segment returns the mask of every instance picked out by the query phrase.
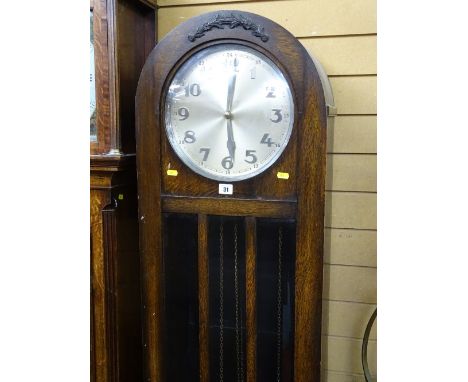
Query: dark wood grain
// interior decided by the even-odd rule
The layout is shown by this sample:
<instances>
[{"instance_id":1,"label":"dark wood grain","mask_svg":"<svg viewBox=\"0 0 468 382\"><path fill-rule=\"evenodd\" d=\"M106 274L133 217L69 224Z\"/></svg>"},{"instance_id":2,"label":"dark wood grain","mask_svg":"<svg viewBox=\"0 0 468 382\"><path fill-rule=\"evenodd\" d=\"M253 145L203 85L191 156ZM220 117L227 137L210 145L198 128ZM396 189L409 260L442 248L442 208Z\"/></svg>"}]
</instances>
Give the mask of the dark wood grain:
<instances>
[{"instance_id":1,"label":"dark wood grain","mask_svg":"<svg viewBox=\"0 0 468 382\"><path fill-rule=\"evenodd\" d=\"M211 215L240 216L251 216L277 218L290 218L295 217L296 203L285 201L277 201L257 200L226 198L203 198L163 196L162 203L162 208L164 212L186 213L195 213L199 212Z\"/></svg>"},{"instance_id":2,"label":"dark wood grain","mask_svg":"<svg viewBox=\"0 0 468 382\"><path fill-rule=\"evenodd\" d=\"M198 214L198 289L199 321L199 348L200 370L200 382L209 382L209 269L208 246L208 222L207 215L203 214Z\"/></svg>"},{"instance_id":3,"label":"dark wood grain","mask_svg":"<svg viewBox=\"0 0 468 382\"><path fill-rule=\"evenodd\" d=\"M142 376L141 320L140 260L138 254L138 230L136 176L133 168L129 172L130 180L127 186L116 185L113 191L112 197L114 201L115 210L116 240L117 248L114 266L116 270L115 274L116 286L115 294L116 298L116 324L117 332L116 339L118 347L118 356L117 360L118 374L117 381L130 381L141 380ZM115 180L120 181L120 177Z\"/></svg>"},{"instance_id":4,"label":"dark wood grain","mask_svg":"<svg viewBox=\"0 0 468 382\"><path fill-rule=\"evenodd\" d=\"M247 217L245 221L246 241L246 325L247 346L246 350L247 356L246 364L247 368L247 382L256 382L256 363L257 331L256 308L257 297L256 288L256 219L253 217Z\"/></svg>"},{"instance_id":5,"label":"dark wood grain","mask_svg":"<svg viewBox=\"0 0 468 382\"><path fill-rule=\"evenodd\" d=\"M97 141L90 143L91 205L91 312L91 379L98 382L131 381L141 380L142 372L140 268L138 249L138 227L135 163L134 122L134 100L139 73L155 41L154 27L155 21L154 9L136 0L94 0L89 3L93 11L96 91Z\"/></svg>"},{"instance_id":6,"label":"dark wood grain","mask_svg":"<svg viewBox=\"0 0 468 382\"><path fill-rule=\"evenodd\" d=\"M94 307L94 301L93 292L92 277L90 277L90 336L90 382L96 382L96 357L95 350L96 352L95 341L95 323L94 316L95 318ZM90 275L94 274L93 273L93 265L92 258L90 255ZM90 239L90 248L92 251L92 236Z\"/></svg>"},{"instance_id":7,"label":"dark wood grain","mask_svg":"<svg viewBox=\"0 0 468 382\"><path fill-rule=\"evenodd\" d=\"M90 150L92 154L100 154L108 152L110 145L110 106L109 83L109 61L108 56L109 52L108 41L107 0L93 0L93 24L94 44L95 66L95 77L96 109L97 141L90 143Z\"/></svg>"},{"instance_id":8,"label":"dark wood grain","mask_svg":"<svg viewBox=\"0 0 468 382\"><path fill-rule=\"evenodd\" d=\"M321 310L323 263L323 239L325 192L326 138L326 108L320 85L320 79L311 61L306 61L305 70L309 73L305 80L305 114L302 128L298 128L300 145L299 149L302 155L298 165L299 172L305 176L298 184L297 239L296 256L295 299L295 329L294 368L295 382L320 381L321 339Z\"/></svg>"},{"instance_id":9,"label":"dark wood grain","mask_svg":"<svg viewBox=\"0 0 468 382\"><path fill-rule=\"evenodd\" d=\"M119 117L116 123L117 138L121 142L112 147L119 147L122 152L127 153L135 153L135 97L138 80L142 68L148 55L151 51L155 44L155 14L154 10L138 1L118 1L118 17L117 21L118 31L117 62L119 71L117 81L119 89L118 97Z\"/></svg>"},{"instance_id":10,"label":"dark wood grain","mask_svg":"<svg viewBox=\"0 0 468 382\"><path fill-rule=\"evenodd\" d=\"M94 375L97 381L108 381L108 347L106 312L106 284L105 263L103 229L102 210L110 203L111 197L110 193L106 190L91 190L90 199L90 223L91 245L91 292L93 308L91 317L93 329L93 336L91 340L93 343L93 357L91 361L93 365Z\"/></svg>"},{"instance_id":11,"label":"dark wood grain","mask_svg":"<svg viewBox=\"0 0 468 382\"><path fill-rule=\"evenodd\" d=\"M140 308L138 240L137 208L135 175L129 166L132 161L124 158L107 159L107 160L92 162L91 179L91 255L92 339L92 356L91 360L92 380L99 381L131 381L141 377L141 349Z\"/></svg>"},{"instance_id":12,"label":"dark wood grain","mask_svg":"<svg viewBox=\"0 0 468 382\"><path fill-rule=\"evenodd\" d=\"M143 337L144 381L164 381L163 346L163 311L162 307L163 297L162 273L163 269L162 256L161 199L160 197L161 178L157 176L149 176L148 170L152 168L160 168L161 159L159 154L160 130L148 127L155 126L157 122L154 110L153 96L156 85L153 72L155 65L154 50L142 70L136 95L137 166L139 207L140 245L140 255L142 270Z\"/></svg>"},{"instance_id":13,"label":"dark wood grain","mask_svg":"<svg viewBox=\"0 0 468 382\"><path fill-rule=\"evenodd\" d=\"M103 219L103 229L104 239L107 244L104 248L104 260L106 279L106 294L105 298L106 328L107 346L108 378L110 381L119 380L119 370L117 360L118 348L116 334L115 330L117 318L116 296L117 292L116 279L116 270L117 244L115 240L116 236L116 210L113 205L109 205L102 211Z\"/></svg>"},{"instance_id":14,"label":"dark wood grain","mask_svg":"<svg viewBox=\"0 0 468 382\"><path fill-rule=\"evenodd\" d=\"M134 0L95 0L93 5L96 93L97 141L91 143L91 154L108 154L135 153L134 100L138 78L147 56L155 44L155 18L154 7L150 7L142 2Z\"/></svg>"},{"instance_id":15,"label":"dark wood grain","mask_svg":"<svg viewBox=\"0 0 468 382\"><path fill-rule=\"evenodd\" d=\"M157 7L157 0L135 0L138 1L154 9L158 8Z\"/></svg>"},{"instance_id":16,"label":"dark wood grain","mask_svg":"<svg viewBox=\"0 0 468 382\"><path fill-rule=\"evenodd\" d=\"M183 23L166 35L151 53L139 81L136 103L137 111L137 159L139 183L140 219L144 298L146 323L144 327L147 375L145 380L164 381L164 357L161 346L164 323L151 315L160 316L163 289L161 263L161 212L247 217L247 275L249 328L247 349L250 368L249 381L255 380L254 366L255 360L253 317L252 309L255 261L253 228L256 217L295 219L296 223L296 238L294 380L320 382L320 360L323 221L326 124L326 110L322 87L317 70L307 52L293 35L277 24L263 17L246 12L226 11L239 13L262 26L270 38L265 42L241 28L214 29L191 43L186 36L224 11L218 11L195 17ZM293 93L295 111L293 132L287 147L276 163L264 173L249 180L234 183L234 194L228 197L218 195L218 183L194 173L179 160L167 140L164 124L165 92L177 68L195 52L212 45L231 42L248 46L264 54L282 69ZM278 171L290 173L290 177L287 181L276 178ZM178 170L178 177L167 176L168 168Z\"/></svg>"},{"instance_id":17,"label":"dark wood grain","mask_svg":"<svg viewBox=\"0 0 468 382\"><path fill-rule=\"evenodd\" d=\"M109 134L109 152L116 154L121 153L120 124L120 99L119 95L120 91L118 49L118 16L117 14L118 8L117 0L107 0L107 23L108 29L107 34L108 64L109 70L108 85L109 115L110 116L108 129L106 129Z\"/></svg>"}]
</instances>

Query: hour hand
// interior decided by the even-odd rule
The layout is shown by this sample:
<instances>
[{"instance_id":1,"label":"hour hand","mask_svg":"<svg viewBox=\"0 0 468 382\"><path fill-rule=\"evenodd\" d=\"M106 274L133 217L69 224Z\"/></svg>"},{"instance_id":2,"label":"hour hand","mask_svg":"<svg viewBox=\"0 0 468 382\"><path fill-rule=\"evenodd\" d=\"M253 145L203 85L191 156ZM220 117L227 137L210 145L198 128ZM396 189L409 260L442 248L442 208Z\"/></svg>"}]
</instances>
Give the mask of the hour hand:
<instances>
[{"instance_id":1,"label":"hour hand","mask_svg":"<svg viewBox=\"0 0 468 382\"><path fill-rule=\"evenodd\" d=\"M236 145L234 139L232 126L232 122L231 118L228 118L227 121L227 128L228 136L227 147L229 152L229 156L232 158L233 162L235 158L235 153Z\"/></svg>"},{"instance_id":2,"label":"hour hand","mask_svg":"<svg viewBox=\"0 0 468 382\"><path fill-rule=\"evenodd\" d=\"M236 81L236 73L234 72L229 79L228 88L227 100L226 111L230 113L232 108L233 99Z\"/></svg>"},{"instance_id":3,"label":"hour hand","mask_svg":"<svg viewBox=\"0 0 468 382\"><path fill-rule=\"evenodd\" d=\"M232 106L235 87L236 81L236 74L237 73L233 72L229 79L228 87L227 102L225 116L227 120L227 129L228 137L227 146L229 153L229 155L232 159L233 162L235 158L235 149L236 147L233 134L232 119L232 111L231 113Z\"/></svg>"}]
</instances>

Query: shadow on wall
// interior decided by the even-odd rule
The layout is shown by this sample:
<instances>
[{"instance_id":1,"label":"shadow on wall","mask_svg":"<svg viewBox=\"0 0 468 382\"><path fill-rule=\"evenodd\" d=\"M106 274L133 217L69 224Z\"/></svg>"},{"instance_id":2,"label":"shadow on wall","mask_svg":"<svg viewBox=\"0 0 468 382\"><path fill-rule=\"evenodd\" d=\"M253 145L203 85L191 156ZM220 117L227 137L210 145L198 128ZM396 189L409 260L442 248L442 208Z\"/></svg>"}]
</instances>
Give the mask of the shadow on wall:
<instances>
[{"instance_id":1,"label":"shadow on wall","mask_svg":"<svg viewBox=\"0 0 468 382\"><path fill-rule=\"evenodd\" d=\"M330 270L328 268L323 267L323 289L322 296L329 295L330 289L330 278L329 272L325 271L325 269ZM329 309L323 309L323 302L322 304L322 333L329 333ZM323 253L330 253L331 249L331 231L326 229L324 231L324 248ZM333 151L333 149L328 142L334 142L334 124L330 124L327 133L327 151ZM325 221L330 221L330 217L332 210L332 198L326 198L324 218ZM326 167L327 171L333 172L333 156L326 155L326 161L327 159ZM322 340L322 359L324 354L328 354L328 341ZM326 184L325 189L333 189L333 177L326 176L326 180L330 179L330 182ZM322 380L324 380L324 374L322 371Z\"/></svg>"}]
</instances>

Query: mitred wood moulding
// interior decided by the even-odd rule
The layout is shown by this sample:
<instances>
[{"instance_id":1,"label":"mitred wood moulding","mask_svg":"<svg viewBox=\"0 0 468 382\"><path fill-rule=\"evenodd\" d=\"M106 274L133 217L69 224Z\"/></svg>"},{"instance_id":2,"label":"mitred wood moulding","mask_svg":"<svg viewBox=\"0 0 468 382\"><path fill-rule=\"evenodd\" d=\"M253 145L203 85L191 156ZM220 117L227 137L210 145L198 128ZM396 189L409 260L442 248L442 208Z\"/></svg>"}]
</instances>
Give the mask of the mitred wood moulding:
<instances>
[{"instance_id":1,"label":"mitred wood moulding","mask_svg":"<svg viewBox=\"0 0 468 382\"><path fill-rule=\"evenodd\" d=\"M199 373L201 382L210 379L208 352L209 345L207 323L209 306L207 282L210 274L207 257L208 249L208 222L211 216L237 216L244 221L245 233L247 365L246 381L255 381L258 374L256 369L258 349L255 341L259 324L256 311L256 258L258 219L288 219L295 223L295 242L291 245L295 248L293 376L296 382L320 381L322 264L325 163L327 113L323 90L318 71L308 53L293 35L279 25L262 16L240 11L217 11L192 18L172 30L153 50L146 61L139 80L136 98L136 130L140 236L140 251L142 272L144 353L145 381L169 381L165 356L166 326L164 299L165 288L163 254L164 214L193 214L198 217L198 239ZM165 93L175 72L193 54L207 47L226 43L240 44L254 49L265 55L282 70L292 90L294 103L294 126L288 145L277 161L263 173L252 178L234 183L233 196L218 195L219 182L198 175L182 163L168 142L164 124ZM278 179L278 172L289 172L289 179ZM167 176L167 169L177 169L178 176Z\"/></svg>"}]
</instances>

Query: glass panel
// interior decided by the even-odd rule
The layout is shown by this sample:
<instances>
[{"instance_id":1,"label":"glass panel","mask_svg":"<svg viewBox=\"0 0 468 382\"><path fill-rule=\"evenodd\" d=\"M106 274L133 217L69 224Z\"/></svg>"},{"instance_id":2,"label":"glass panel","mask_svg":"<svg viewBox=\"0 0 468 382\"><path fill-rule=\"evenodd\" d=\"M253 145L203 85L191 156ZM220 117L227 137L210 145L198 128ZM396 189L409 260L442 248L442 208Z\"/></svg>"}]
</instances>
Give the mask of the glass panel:
<instances>
[{"instance_id":1,"label":"glass panel","mask_svg":"<svg viewBox=\"0 0 468 382\"><path fill-rule=\"evenodd\" d=\"M92 142L97 140L96 114L96 103L95 80L95 68L94 45L93 18L93 11L90 11L90 138Z\"/></svg>"},{"instance_id":2,"label":"glass panel","mask_svg":"<svg viewBox=\"0 0 468 382\"><path fill-rule=\"evenodd\" d=\"M259 219L257 225L257 375L257 381L293 381L294 317L294 295L295 287L294 283L295 255L295 223L291 221L281 221L273 219Z\"/></svg>"},{"instance_id":3,"label":"glass panel","mask_svg":"<svg viewBox=\"0 0 468 382\"><path fill-rule=\"evenodd\" d=\"M165 329L165 341L164 364L166 368L166 381L197 381L199 376L198 345L198 287L197 250L198 228L196 215L164 214L164 248L163 263L165 297L164 301Z\"/></svg>"},{"instance_id":4,"label":"glass panel","mask_svg":"<svg viewBox=\"0 0 468 382\"><path fill-rule=\"evenodd\" d=\"M293 220L257 219L256 286L257 290L257 381L293 381L295 244L296 224ZM236 382L246 380L246 330L245 227L243 218L210 216L208 222L209 302L209 367L210 379L215 381ZM173 381L199 381L199 354L198 249L198 221L196 215L164 214L164 245L163 268L165 332L164 351L167 379Z\"/></svg>"},{"instance_id":5,"label":"glass panel","mask_svg":"<svg viewBox=\"0 0 468 382\"><path fill-rule=\"evenodd\" d=\"M210 380L215 381L234 382L245 381L246 371L245 353L246 355L245 308L245 231L243 218L235 218L211 216L209 222L209 286L210 316L209 320L210 326L209 332L210 338Z\"/></svg>"}]
</instances>

